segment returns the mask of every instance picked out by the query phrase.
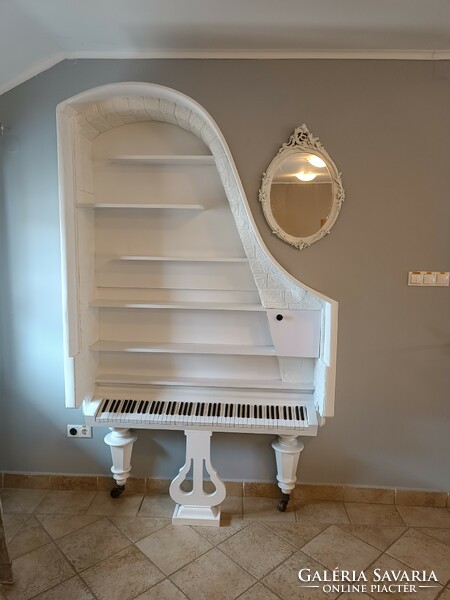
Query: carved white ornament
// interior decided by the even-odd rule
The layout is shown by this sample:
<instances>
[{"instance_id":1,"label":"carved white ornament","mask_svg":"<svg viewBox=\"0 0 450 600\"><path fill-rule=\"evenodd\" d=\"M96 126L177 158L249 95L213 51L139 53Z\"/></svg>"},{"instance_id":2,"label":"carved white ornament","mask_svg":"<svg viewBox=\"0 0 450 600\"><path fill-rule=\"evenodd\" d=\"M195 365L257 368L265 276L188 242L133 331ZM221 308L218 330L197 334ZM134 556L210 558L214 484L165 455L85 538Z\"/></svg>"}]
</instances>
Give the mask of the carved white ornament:
<instances>
[{"instance_id":1,"label":"carved white ornament","mask_svg":"<svg viewBox=\"0 0 450 600\"><path fill-rule=\"evenodd\" d=\"M342 181L342 174L337 170L336 166L318 138L313 136L304 123L303 125L295 129L288 142L282 144L278 152L263 175L261 187L259 193L259 198L262 204L264 215L274 234L300 250L308 247L329 233L338 216L345 197ZM272 212L270 198L272 179L283 161L287 158L300 152L313 153L325 162L332 180L332 203L330 212L326 221L318 231L307 237L294 237L283 230L277 222Z\"/></svg>"}]
</instances>

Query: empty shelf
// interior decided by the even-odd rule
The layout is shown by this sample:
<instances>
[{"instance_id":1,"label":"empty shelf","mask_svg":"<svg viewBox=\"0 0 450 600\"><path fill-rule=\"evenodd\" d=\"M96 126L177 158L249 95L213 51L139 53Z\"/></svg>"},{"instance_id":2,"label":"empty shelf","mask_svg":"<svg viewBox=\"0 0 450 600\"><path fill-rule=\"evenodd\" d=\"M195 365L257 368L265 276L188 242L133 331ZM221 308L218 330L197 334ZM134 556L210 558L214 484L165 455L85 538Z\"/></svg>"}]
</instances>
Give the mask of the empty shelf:
<instances>
[{"instance_id":1,"label":"empty shelf","mask_svg":"<svg viewBox=\"0 0 450 600\"><path fill-rule=\"evenodd\" d=\"M215 158L211 155L120 155L109 159L109 162L117 164L131 164L154 165L197 165L201 166L206 165L215 165Z\"/></svg>"},{"instance_id":2,"label":"empty shelf","mask_svg":"<svg viewBox=\"0 0 450 600\"><path fill-rule=\"evenodd\" d=\"M176 302L159 302L153 301L149 302L122 300L101 300L97 299L92 301L90 304L91 307L100 308L117 308L140 309L163 309L194 310L240 311L262 312L266 310L259 304L203 302L184 301Z\"/></svg>"},{"instance_id":3,"label":"empty shelf","mask_svg":"<svg viewBox=\"0 0 450 600\"><path fill-rule=\"evenodd\" d=\"M204 211L204 206L199 204L161 204L147 203L149 204L141 203L77 203L76 207L83 208L91 208L114 209L143 209L178 210Z\"/></svg>"},{"instance_id":4,"label":"empty shelf","mask_svg":"<svg viewBox=\"0 0 450 600\"><path fill-rule=\"evenodd\" d=\"M261 379L256 380L248 379L212 378L154 376L135 374L123 374L114 373L110 374L102 374L97 377L96 383L100 385L116 385L120 384L129 385L138 385L180 387L210 387L278 390L282 389L284 390L313 391L313 384L284 382L278 379L265 380Z\"/></svg>"},{"instance_id":5,"label":"empty shelf","mask_svg":"<svg viewBox=\"0 0 450 600\"><path fill-rule=\"evenodd\" d=\"M90 349L94 351L111 352L159 353L180 354L211 354L222 355L275 356L275 348L272 346L254 346L246 345L191 343L174 343L140 342L114 341L101 340L90 346Z\"/></svg>"}]
</instances>

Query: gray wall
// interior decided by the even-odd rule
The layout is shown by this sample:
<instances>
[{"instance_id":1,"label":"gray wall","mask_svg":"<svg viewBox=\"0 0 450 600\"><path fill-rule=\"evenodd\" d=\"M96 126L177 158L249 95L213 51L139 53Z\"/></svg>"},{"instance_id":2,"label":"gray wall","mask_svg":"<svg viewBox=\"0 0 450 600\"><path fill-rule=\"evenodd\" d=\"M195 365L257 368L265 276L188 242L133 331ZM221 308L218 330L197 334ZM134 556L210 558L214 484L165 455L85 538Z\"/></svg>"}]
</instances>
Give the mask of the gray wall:
<instances>
[{"instance_id":1,"label":"gray wall","mask_svg":"<svg viewBox=\"0 0 450 600\"><path fill-rule=\"evenodd\" d=\"M336 412L316 438L307 439L298 476L302 481L438 489L449 489L450 373L449 288L407 288L407 270L450 270L450 134L450 63L444 62L369 61L167 60L104 61L82 60L62 63L0 97L0 120L12 126L6 145L0 149L1 303L2 376L0 470L37 472L108 473L110 465L109 450L102 442L103 430L96 430L92 440L70 440L65 437L65 423L80 423L80 412L63 408L62 326L55 113L57 103L83 90L114 81L147 81L170 86L194 98L210 112L228 141L260 231L277 260L304 283L340 301ZM347 199L330 236L303 252L296 251L270 233L257 198L261 175L283 141L303 122L319 137L342 172ZM214 462L224 479L272 480L275 472L269 436L214 435ZM173 477L182 462L184 440L182 432L141 432L134 450L133 471L136 476Z\"/></svg>"}]
</instances>

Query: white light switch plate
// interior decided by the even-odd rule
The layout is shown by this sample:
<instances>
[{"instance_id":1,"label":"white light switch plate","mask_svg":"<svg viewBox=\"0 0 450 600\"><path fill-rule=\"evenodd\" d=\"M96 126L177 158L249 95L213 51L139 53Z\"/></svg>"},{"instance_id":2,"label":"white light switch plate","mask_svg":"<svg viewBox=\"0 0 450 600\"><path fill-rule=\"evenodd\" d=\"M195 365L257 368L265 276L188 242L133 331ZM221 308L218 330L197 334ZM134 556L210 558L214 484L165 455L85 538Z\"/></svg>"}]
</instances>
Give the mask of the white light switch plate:
<instances>
[{"instance_id":1,"label":"white light switch plate","mask_svg":"<svg viewBox=\"0 0 450 600\"><path fill-rule=\"evenodd\" d=\"M441 272L419 271L408 272L408 286L419 286L428 287L432 286L437 287L442 287L449 286L449 272Z\"/></svg>"}]
</instances>

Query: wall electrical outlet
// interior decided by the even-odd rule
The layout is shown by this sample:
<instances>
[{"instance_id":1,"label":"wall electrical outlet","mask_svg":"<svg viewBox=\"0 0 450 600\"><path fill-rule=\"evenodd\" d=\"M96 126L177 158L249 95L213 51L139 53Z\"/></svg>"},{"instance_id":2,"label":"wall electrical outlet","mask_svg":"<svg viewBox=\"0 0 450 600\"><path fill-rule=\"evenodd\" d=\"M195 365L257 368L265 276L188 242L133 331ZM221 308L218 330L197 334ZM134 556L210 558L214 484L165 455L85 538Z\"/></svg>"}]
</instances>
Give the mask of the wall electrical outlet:
<instances>
[{"instance_id":1,"label":"wall electrical outlet","mask_svg":"<svg viewBox=\"0 0 450 600\"><path fill-rule=\"evenodd\" d=\"M92 427L85 425L78 425L69 424L67 427L67 437L71 437L92 438Z\"/></svg>"}]
</instances>

